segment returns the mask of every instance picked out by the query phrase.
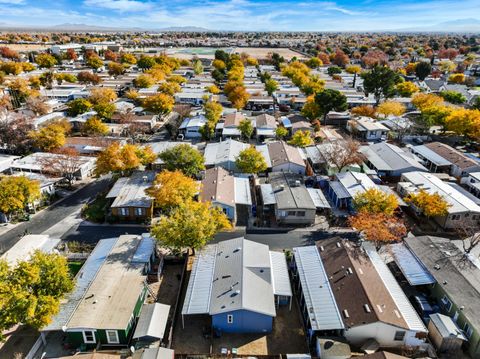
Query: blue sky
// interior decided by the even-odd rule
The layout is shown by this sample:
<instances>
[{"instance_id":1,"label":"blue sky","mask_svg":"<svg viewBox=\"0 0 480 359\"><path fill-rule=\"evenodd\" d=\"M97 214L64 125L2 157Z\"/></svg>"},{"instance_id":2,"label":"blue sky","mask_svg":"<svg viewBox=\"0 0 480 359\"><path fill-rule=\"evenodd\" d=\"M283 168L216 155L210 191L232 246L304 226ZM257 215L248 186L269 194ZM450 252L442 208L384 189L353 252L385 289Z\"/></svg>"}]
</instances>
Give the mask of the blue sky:
<instances>
[{"instance_id":1,"label":"blue sky","mask_svg":"<svg viewBox=\"0 0 480 359\"><path fill-rule=\"evenodd\" d=\"M67 23L80 23L99 26L138 27L149 29L157 29L172 26L195 26L218 30L300 31L375 31L417 28L463 19L480 19L480 0L365 0L323 1L305 0L301 1L281 0L93 0L0 0L0 24L23 25L53 25Z\"/></svg>"}]
</instances>

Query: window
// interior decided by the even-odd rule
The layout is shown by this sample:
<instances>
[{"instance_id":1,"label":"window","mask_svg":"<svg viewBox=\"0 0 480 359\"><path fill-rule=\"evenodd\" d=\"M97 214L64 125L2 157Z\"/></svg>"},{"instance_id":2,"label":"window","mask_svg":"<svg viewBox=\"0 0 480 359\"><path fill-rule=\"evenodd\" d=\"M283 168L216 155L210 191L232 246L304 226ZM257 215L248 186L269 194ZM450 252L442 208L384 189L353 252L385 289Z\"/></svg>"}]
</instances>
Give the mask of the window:
<instances>
[{"instance_id":1,"label":"window","mask_svg":"<svg viewBox=\"0 0 480 359\"><path fill-rule=\"evenodd\" d=\"M296 212L294 211L287 211L287 216L295 216Z\"/></svg>"},{"instance_id":2,"label":"window","mask_svg":"<svg viewBox=\"0 0 480 359\"><path fill-rule=\"evenodd\" d=\"M452 303L447 296L444 296L441 300L442 303L444 307L447 311L450 311L452 307Z\"/></svg>"},{"instance_id":3,"label":"window","mask_svg":"<svg viewBox=\"0 0 480 359\"><path fill-rule=\"evenodd\" d=\"M299 217L304 217L306 213L305 211L297 211L296 216Z\"/></svg>"},{"instance_id":4,"label":"window","mask_svg":"<svg viewBox=\"0 0 480 359\"><path fill-rule=\"evenodd\" d=\"M452 215L451 219L454 220L459 220L461 216L459 215Z\"/></svg>"},{"instance_id":5,"label":"window","mask_svg":"<svg viewBox=\"0 0 480 359\"><path fill-rule=\"evenodd\" d=\"M135 208L135 215L137 216L141 216L145 215L145 209L143 208Z\"/></svg>"},{"instance_id":6,"label":"window","mask_svg":"<svg viewBox=\"0 0 480 359\"><path fill-rule=\"evenodd\" d=\"M227 315L227 322L228 324L232 324L233 322L233 315Z\"/></svg>"},{"instance_id":7,"label":"window","mask_svg":"<svg viewBox=\"0 0 480 359\"><path fill-rule=\"evenodd\" d=\"M106 330L106 332L107 342L110 344L119 344L119 340L118 333L116 330Z\"/></svg>"},{"instance_id":8,"label":"window","mask_svg":"<svg viewBox=\"0 0 480 359\"><path fill-rule=\"evenodd\" d=\"M95 336L95 335L94 331L88 330L87 331L83 331L83 336L84 342L85 344L89 344L96 343Z\"/></svg>"},{"instance_id":9,"label":"window","mask_svg":"<svg viewBox=\"0 0 480 359\"><path fill-rule=\"evenodd\" d=\"M473 331L473 330L468 323L465 323L464 327L463 327L465 335L466 335L466 337L470 339L471 335L472 337Z\"/></svg>"},{"instance_id":10,"label":"window","mask_svg":"<svg viewBox=\"0 0 480 359\"><path fill-rule=\"evenodd\" d=\"M395 332L394 341L403 341L406 333L405 331L397 331Z\"/></svg>"},{"instance_id":11,"label":"window","mask_svg":"<svg viewBox=\"0 0 480 359\"><path fill-rule=\"evenodd\" d=\"M123 216L128 216L129 213L128 208L119 208L118 210L120 215Z\"/></svg>"}]
</instances>

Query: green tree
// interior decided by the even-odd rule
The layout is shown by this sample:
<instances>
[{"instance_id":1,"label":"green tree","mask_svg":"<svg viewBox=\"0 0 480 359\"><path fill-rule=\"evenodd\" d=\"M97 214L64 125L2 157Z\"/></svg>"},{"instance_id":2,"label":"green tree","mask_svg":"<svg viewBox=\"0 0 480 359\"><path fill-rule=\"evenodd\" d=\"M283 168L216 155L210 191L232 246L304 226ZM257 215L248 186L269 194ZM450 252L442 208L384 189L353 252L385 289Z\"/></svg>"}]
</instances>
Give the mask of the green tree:
<instances>
[{"instance_id":1,"label":"green tree","mask_svg":"<svg viewBox=\"0 0 480 359\"><path fill-rule=\"evenodd\" d=\"M244 119L239 123L238 128L241 134L242 138L243 138L246 140L250 139L253 134L254 130L254 128L251 121L247 119Z\"/></svg>"},{"instance_id":2,"label":"green tree","mask_svg":"<svg viewBox=\"0 0 480 359\"><path fill-rule=\"evenodd\" d=\"M223 108L221 104L215 101L208 101L203 104L203 109L205 113L205 118L209 121L210 121L216 125L220 118L223 112Z\"/></svg>"},{"instance_id":3,"label":"green tree","mask_svg":"<svg viewBox=\"0 0 480 359\"><path fill-rule=\"evenodd\" d=\"M327 70L328 74L331 76L338 74L339 74L343 71L342 70L340 67L336 66L330 66Z\"/></svg>"},{"instance_id":4,"label":"green tree","mask_svg":"<svg viewBox=\"0 0 480 359\"><path fill-rule=\"evenodd\" d=\"M82 98L78 98L69 102L67 105L67 111L68 115L74 117L86 112L90 110L93 106L91 102L86 99Z\"/></svg>"},{"instance_id":5,"label":"green tree","mask_svg":"<svg viewBox=\"0 0 480 359\"><path fill-rule=\"evenodd\" d=\"M252 146L242 151L241 151L235 161L237 167L240 172L245 173L252 174L256 174L260 172L263 172L267 170L267 164L263 155L254 147Z\"/></svg>"},{"instance_id":6,"label":"green tree","mask_svg":"<svg viewBox=\"0 0 480 359\"><path fill-rule=\"evenodd\" d=\"M376 100L377 106L382 98L389 98L395 95L395 87L397 83L401 82L401 77L394 71L387 67L383 66L375 66L372 70L362 73L361 77L362 76L364 80L363 85L366 94L372 93Z\"/></svg>"},{"instance_id":7,"label":"green tree","mask_svg":"<svg viewBox=\"0 0 480 359\"><path fill-rule=\"evenodd\" d=\"M345 111L348 107L347 100L345 96L340 91L331 89L326 89L315 94L314 98L315 102L318 106L320 112L323 116L325 122L326 118L329 112L333 110L338 111Z\"/></svg>"},{"instance_id":8,"label":"green tree","mask_svg":"<svg viewBox=\"0 0 480 359\"><path fill-rule=\"evenodd\" d=\"M294 133L292 137L288 142L291 145L299 147L304 147L309 146L313 144L313 140L311 134L308 130L302 131L303 130L299 130Z\"/></svg>"},{"instance_id":9,"label":"green tree","mask_svg":"<svg viewBox=\"0 0 480 359\"><path fill-rule=\"evenodd\" d=\"M265 90L267 91L268 95L272 97L273 105L273 109L275 114L275 102L276 102L274 97L273 94L278 90L279 86L278 82L275 80L270 78L265 81Z\"/></svg>"},{"instance_id":10,"label":"green tree","mask_svg":"<svg viewBox=\"0 0 480 359\"><path fill-rule=\"evenodd\" d=\"M194 177L201 171L205 169L204 158L198 150L187 144L180 144L175 146L160 153L159 158L164 161L166 169L170 171L180 170L186 175L190 177Z\"/></svg>"},{"instance_id":11,"label":"green tree","mask_svg":"<svg viewBox=\"0 0 480 359\"><path fill-rule=\"evenodd\" d=\"M452 104L462 104L466 102L467 100L465 96L461 93L456 91L451 90L453 91L442 91L440 94L441 98L442 97L447 101Z\"/></svg>"},{"instance_id":12,"label":"green tree","mask_svg":"<svg viewBox=\"0 0 480 359\"><path fill-rule=\"evenodd\" d=\"M209 202L204 202L187 201L182 204L171 211L169 215L161 218L159 222L152 227L151 232L153 236L165 246L179 249L190 248L194 251L206 245L219 231L231 229L231 224L225 214L218 207L212 207Z\"/></svg>"},{"instance_id":13,"label":"green tree","mask_svg":"<svg viewBox=\"0 0 480 359\"><path fill-rule=\"evenodd\" d=\"M50 68L56 65L57 63L57 61L55 57L49 54L45 53L44 53L36 56L35 61L39 66L41 68Z\"/></svg>"},{"instance_id":14,"label":"green tree","mask_svg":"<svg viewBox=\"0 0 480 359\"><path fill-rule=\"evenodd\" d=\"M155 59L151 56L141 56L141 57L138 61L137 66L142 69L145 70L152 68L156 63Z\"/></svg>"},{"instance_id":15,"label":"green tree","mask_svg":"<svg viewBox=\"0 0 480 359\"><path fill-rule=\"evenodd\" d=\"M427 62L423 61L418 63L417 63L415 67L415 73L418 78L422 81L431 73L432 69L431 64Z\"/></svg>"}]
</instances>

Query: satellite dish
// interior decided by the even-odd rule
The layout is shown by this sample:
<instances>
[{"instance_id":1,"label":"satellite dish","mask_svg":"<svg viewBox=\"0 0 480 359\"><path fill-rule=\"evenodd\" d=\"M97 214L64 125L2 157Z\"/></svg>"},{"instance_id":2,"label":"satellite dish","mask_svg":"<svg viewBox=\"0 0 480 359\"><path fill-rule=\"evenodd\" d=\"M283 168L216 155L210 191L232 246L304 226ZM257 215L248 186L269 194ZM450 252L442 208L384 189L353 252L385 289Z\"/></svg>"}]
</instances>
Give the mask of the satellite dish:
<instances>
[{"instance_id":1,"label":"satellite dish","mask_svg":"<svg viewBox=\"0 0 480 359\"><path fill-rule=\"evenodd\" d=\"M130 350L132 354L136 351L135 350L134 346L132 346L131 345Z\"/></svg>"},{"instance_id":2,"label":"satellite dish","mask_svg":"<svg viewBox=\"0 0 480 359\"><path fill-rule=\"evenodd\" d=\"M63 325L65 326L62 326L62 331L65 332L67 331L67 326Z\"/></svg>"}]
</instances>

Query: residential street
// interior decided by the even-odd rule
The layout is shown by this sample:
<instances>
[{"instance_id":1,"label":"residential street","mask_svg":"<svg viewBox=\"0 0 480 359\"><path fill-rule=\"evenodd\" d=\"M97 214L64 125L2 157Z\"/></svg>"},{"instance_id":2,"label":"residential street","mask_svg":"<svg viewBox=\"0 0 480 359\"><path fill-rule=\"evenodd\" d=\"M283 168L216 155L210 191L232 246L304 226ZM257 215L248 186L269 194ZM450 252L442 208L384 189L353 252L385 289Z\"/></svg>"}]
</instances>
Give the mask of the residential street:
<instances>
[{"instance_id":1,"label":"residential street","mask_svg":"<svg viewBox=\"0 0 480 359\"><path fill-rule=\"evenodd\" d=\"M79 222L79 214L82 207L88 200L107 188L110 179L106 178L91 183L54 205L33 216L31 220L20 224L14 228L0 236L0 255L9 249L27 232L30 234L40 234L46 232L46 234L62 236L62 234L67 232L72 226Z\"/></svg>"}]
</instances>

